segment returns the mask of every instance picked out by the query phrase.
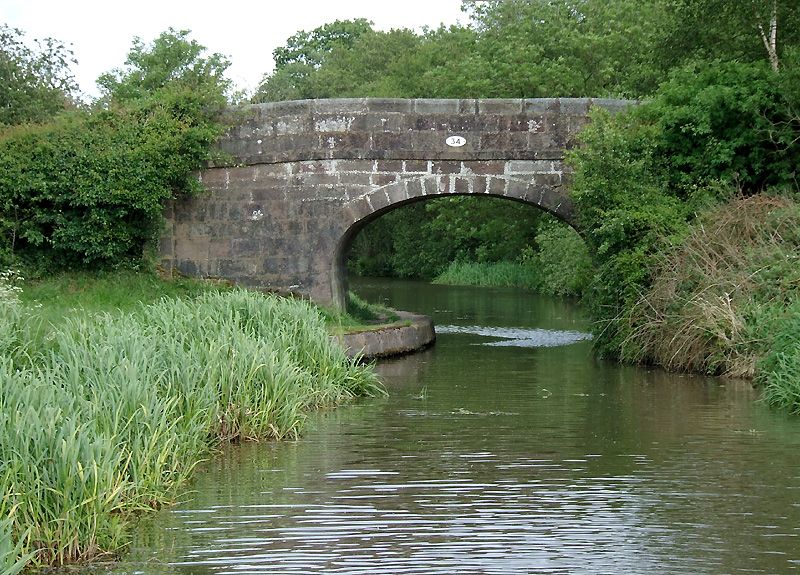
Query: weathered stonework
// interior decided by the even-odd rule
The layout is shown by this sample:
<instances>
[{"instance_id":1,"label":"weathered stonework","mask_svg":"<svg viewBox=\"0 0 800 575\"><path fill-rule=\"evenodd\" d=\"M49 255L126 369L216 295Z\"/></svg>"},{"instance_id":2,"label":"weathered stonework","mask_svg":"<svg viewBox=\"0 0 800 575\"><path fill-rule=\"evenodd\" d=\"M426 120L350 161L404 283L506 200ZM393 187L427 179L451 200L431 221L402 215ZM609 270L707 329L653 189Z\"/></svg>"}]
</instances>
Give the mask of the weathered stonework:
<instances>
[{"instance_id":1,"label":"weathered stonework","mask_svg":"<svg viewBox=\"0 0 800 575\"><path fill-rule=\"evenodd\" d=\"M574 211L565 189L569 176L563 161L565 151L574 145L576 132L588 122L588 110L594 105L616 111L632 104L628 101L583 99L463 100L346 99L285 102L257 105L231 112L235 124L218 144L229 160L211 165L198 176L209 193L167 206L167 226L161 245L162 265L192 276L223 277L248 286L304 294L319 302L343 305L346 292L345 258L351 241L367 223L398 206L436 196L469 194L502 197L535 205L572 224ZM460 136L467 142L458 148L445 144L448 136Z\"/></svg>"},{"instance_id":2,"label":"weathered stonework","mask_svg":"<svg viewBox=\"0 0 800 575\"><path fill-rule=\"evenodd\" d=\"M432 320L426 316L404 312L398 312L402 320L408 321L409 325L388 326L382 329L346 334L337 338L345 349L349 357L358 357L365 360L407 354L425 348L435 341L435 332Z\"/></svg>"}]
</instances>

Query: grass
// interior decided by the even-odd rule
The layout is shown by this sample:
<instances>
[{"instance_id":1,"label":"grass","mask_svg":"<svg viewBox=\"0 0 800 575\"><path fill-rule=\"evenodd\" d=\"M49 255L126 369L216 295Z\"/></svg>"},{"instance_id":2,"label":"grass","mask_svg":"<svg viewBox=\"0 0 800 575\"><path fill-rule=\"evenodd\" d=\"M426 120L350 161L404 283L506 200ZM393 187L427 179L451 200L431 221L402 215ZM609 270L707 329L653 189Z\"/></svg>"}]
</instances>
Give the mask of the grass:
<instances>
[{"instance_id":1,"label":"grass","mask_svg":"<svg viewBox=\"0 0 800 575\"><path fill-rule=\"evenodd\" d=\"M337 335L382 329L388 326L403 325L410 325L410 322L400 322L400 317L395 310L381 304L367 302L352 292L348 292L348 308L345 312L323 307L322 312L332 334Z\"/></svg>"},{"instance_id":2,"label":"grass","mask_svg":"<svg viewBox=\"0 0 800 575\"><path fill-rule=\"evenodd\" d=\"M534 267L519 262L499 262L487 263L465 262L452 262L445 271L434 279L432 283L450 285L467 285L487 287L515 287L525 289L538 290L542 282Z\"/></svg>"},{"instance_id":3,"label":"grass","mask_svg":"<svg viewBox=\"0 0 800 575\"><path fill-rule=\"evenodd\" d=\"M19 293L6 278L4 291L0 290L0 518L0 567L9 572L29 561L36 565L59 565L119 553L127 543L126 528L137 514L172 502L197 465L224 441L297 438L309 411L336 405L358 395L376 395L384 392L370 368L356 364L331 339L320 310L310 303L235 289L211 289L191 283L175 286L169 297L157 298L160 284L124 276L125 282L109 277L103 287L84 285L75 277L63 277L56 282L83 296L59 296L45 283ZM58 309L71 310L42 333L41 324Z\"/></svg>"}]
</instances>

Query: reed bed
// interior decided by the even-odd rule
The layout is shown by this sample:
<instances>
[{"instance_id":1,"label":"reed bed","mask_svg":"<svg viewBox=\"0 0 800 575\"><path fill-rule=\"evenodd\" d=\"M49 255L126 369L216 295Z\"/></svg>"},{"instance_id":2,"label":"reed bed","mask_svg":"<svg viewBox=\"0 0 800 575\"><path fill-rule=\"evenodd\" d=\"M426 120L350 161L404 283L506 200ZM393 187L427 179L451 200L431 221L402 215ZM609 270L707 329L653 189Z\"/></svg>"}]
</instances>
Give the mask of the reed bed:
<instances>
[{"instance_id":1,"label":"reed bed","mask_svg":"<svg viewBox=\"0 0 800 575\"><path fill-rule=\"evenodd\" d=\"M451 263L441 274L434 279L433 283L449 285L469 285L485 287L516 287L524 289L537 290L541 287L541 279L534 266L515 262L498 262L484 263L455 261Z\"/></svg>"},{"instance_id":2,"label":"reed bed","mask_svg":"<svg viewBox=\"0 0 800 575\"><path fill-rule=\"evenodd\" d=\"M0 571L13 573L28 562L38 565L58 565L120 553L126 542L125 528L136 514L172 502L195 468L214 448L227 441L297 438L310 410L332 406L359 395L377 395L384 392L370 368L348 359L342 349L330 339L320 312L309 303L239 290L205 293L192 300L166 299L125 314L99 314L70 317L47 332L45 339L31 336L37 331L35 316L26 312L15 293L0 299L0 519Z\"/></svg>"}]
</instances>

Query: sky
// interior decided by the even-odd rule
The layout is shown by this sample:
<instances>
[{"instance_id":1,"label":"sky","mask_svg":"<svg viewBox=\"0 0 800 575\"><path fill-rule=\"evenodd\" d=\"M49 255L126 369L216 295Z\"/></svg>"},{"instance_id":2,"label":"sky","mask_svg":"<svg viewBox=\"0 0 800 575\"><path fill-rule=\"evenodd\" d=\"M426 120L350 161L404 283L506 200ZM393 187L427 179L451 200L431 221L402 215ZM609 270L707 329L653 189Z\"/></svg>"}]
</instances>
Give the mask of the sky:
<instances>
[{"instance_id":1,"label":"sky","mask_svg":"<svg viewBox=\"0 0 800 575\"><path fill-rule=\"evenodd\" d=\"M272 51L299 30L310 30L337 19L368 18L376 29L437 27L442 23L449 25L466 20L460 9L461 0L285 0L281 1L253 0L210 1L206 0L139 0L122 2L110 0L0 0L0 22L23 31L27 40L52 37L66 44L73 52L78 62L72 69L83 93L93 97L98 95L94 80L103 73L123 65L135 36L148 43L169 27L192 30L191 37L212 51L226 55L232 63L227 74L239 88L253 92L264 74L272 70Z\"/></svg>"}]
</instances>

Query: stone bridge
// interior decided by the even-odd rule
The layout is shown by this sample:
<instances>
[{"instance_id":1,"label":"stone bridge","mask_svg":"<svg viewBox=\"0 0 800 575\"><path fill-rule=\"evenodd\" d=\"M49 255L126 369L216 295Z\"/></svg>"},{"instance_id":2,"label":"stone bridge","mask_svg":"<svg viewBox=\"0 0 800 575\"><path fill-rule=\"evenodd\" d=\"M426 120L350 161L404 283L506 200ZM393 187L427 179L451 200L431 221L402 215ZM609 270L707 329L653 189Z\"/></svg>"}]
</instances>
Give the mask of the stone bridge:
<instances>
[{"instance_id":1,"label":"stone bridge","mask_svg":"<svg viewBox=\"0 0 800 575\"><path fill-rule=\"evenodd\" d=\"M347 288L345 262L350 242L367 223L401 205L447 195L481 195L505 198L537 206L574 225L572 206L564 186L568 176L563 160L579 129L587 123L589 109L595 105L614 111L630 106L629 100L564 99L462 100L347 99L295 101L255 105L232 112L233 125L219 143L227 161L211 164L198 175L208 192L204 195L171 203L166 210L167 225L160 246L162 266L192 276L225 278L246 286L305 295L318 302L344 306Z\"/></svg>"}]
</instances>

